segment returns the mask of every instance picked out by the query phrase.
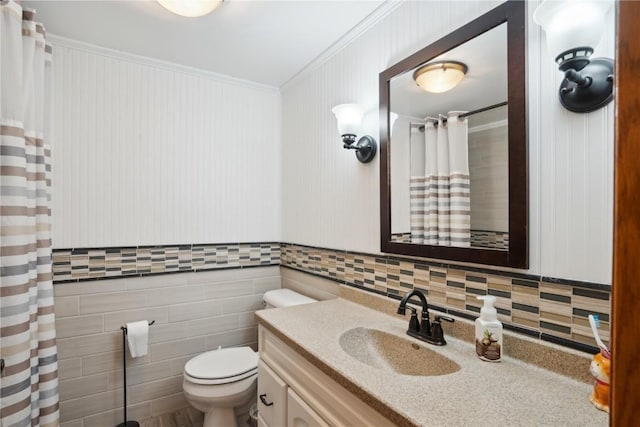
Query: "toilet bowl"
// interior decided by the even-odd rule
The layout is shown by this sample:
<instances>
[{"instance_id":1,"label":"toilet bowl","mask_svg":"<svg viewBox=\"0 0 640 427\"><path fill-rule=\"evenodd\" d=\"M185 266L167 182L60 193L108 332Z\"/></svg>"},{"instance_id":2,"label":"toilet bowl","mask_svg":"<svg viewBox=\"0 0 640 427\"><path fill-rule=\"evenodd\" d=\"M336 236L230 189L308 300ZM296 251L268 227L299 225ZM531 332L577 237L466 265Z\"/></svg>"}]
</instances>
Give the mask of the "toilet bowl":
<instances>
[{"instance_id":1,"label":"toilet bowl","mask_svg":"<svg viewBox=\"0 0 640 427\"><path fill-rule=\"evenodd\" d=\"M229 347L206 352L191 359L185 364L183 379L183 389L186 400L197 410L204 412L204 422L203 427L237 427L236 418L234 409L242 406L256 399L258 354L249 347ZM275 308L308 303L316 301L288 289L279 289L266 292L264 298L266 305L270 308Z\"/></svg>"},{"instance_id":2,"label":"toilet bowl","mask_svg":"<svg viewBox=\"0 0 640 427\"><path fill-rule=\"evenodd\" d=\"M249 347L237 347L214 350L204 353L189 360L185 366L183 380L183 389L186 399L192 406L205 414L203 427L236 427L236 419L234 408L247 403L250 399L255 398L257 383L257 370L258 354Z\"/></svg>"}]
</instances>

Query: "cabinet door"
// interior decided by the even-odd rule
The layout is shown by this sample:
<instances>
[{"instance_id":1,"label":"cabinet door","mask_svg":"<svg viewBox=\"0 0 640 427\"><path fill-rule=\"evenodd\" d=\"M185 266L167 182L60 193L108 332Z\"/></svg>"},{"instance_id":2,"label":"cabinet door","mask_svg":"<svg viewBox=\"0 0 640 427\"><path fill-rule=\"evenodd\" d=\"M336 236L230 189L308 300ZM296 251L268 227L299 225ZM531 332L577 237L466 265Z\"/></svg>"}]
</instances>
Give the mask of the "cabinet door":
<instances>
[{"instance_id":1,"label":"cabinet door","mask_svg":"<svg viewBox=\"0 0 640 427\"><path fill-rule=\"evenodd\" d=\"M329 427L329 425L310 407L291 389L288 389L288 395L287 404L288 408L287 413L287 427Z\"/></svg>"},{"instance_id":2,"label":"cabinet door","mask_svg":"<svg viewBox=\"0 0 640 427\"><path fill-rule=\"evenodd\" d=\"M285 427L286 423L287 387L286 383L261 360L259 360L258 369L258 408L259 414L267 425L271 427Z\"/></svg>"},{"instance_id":3,"label":"cabinet door","mask_svg":"<svg viewBox=\"0 0 640 427\"><path fill-rule=\"evenodd\" d=\"M257 420L257 427L271 427L264 421L263 417L259 414Z\"/></svg>"}]
</instances>

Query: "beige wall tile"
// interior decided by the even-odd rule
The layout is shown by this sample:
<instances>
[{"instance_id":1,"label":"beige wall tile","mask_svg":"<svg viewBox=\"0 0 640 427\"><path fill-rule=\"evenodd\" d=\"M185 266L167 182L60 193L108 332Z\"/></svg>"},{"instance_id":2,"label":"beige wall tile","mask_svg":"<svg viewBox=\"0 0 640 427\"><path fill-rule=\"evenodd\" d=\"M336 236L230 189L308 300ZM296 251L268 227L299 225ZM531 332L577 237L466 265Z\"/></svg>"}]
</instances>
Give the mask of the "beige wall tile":
<instances>
[{"instance_id":1,"label":"beige wall tile","mask_svg":"<svg viewBox=\"0 0 640 427\"><path fill-rule=\"evenodd\" d=\"M79 313L79 296L71 296L59 297L55 296L55 311L56 319L62 318L62 317L78 315ZM55 285L54 290L55 288L60 285Z\"/></svg>"},{"instance_id":2,"label":"beige wall tile","mask_svg":"<svg viewBox=\"0 0 640 427\"><path fill-rule=\"evenodd\" d=\"M118 351L110 351L102 353L86 356L82 358L82 365L83 375L89 375L97 373L120 369L122 368L122 349ZM149 363L150 358L149 354L133 359L127 352L127 367Z\"/></svg>"},{"instance_id":3,"label":"beige wall tile","mask_svg":"<svg viewBox=\"0 0 640 427\"><path fill-rule=\"evenodd\" d=\"M58 376L59 380L64 380L82 376L82 358L71 358L71 359L58 360Z\"/></svg>"},{"instance_id":4,"label":"beige wall tile","mask_svg":"<svg viewBox=\"0 0 640 427\"><path fill-rule=\"evenodd\" d=\"M127 366L127 382L128 386L154 381L172 376L171 369L172 365L172 361L167 360L162 362L150 363L132 367ZM122 370L108 372L108 389L117 389L123 387L123 374Z\"/></svg>"},{"instance_id":5,"label":"beige wall tile","mask_svg":"<svg viewBox=\"0 0 640 427\"><path fill-rule=\"evenodd\" d=\"M79 316L60 318L56 318L56 334L58 338L64 338L92 334L100 333L104 331L104 315L100 314L95 315Z\"/></svg>"},{"instance_id":6,"label":"beige wall tile","mask_svg":"<svg viewBox=\"0 0 640 427\"><path fill-rule=\"evenodd\" d=\"M150 345L150 353L151 361L159 361L194 354L198 354L204 352L206 349L206 337L197 337L188 339Z\"/></svg>"},{"instance_id":7,"label":"beige wall tile","mask_svg":"<svg viewBox=\"0 0 640 427\"><path fill-rule=\"evenodd\" d=\"M74 420L61 423L60 426L61 427L84 427L84 424L83 419L78 419Z\"/></svg>"},{"instance_id":8,"label":"beige wall tile","mask_svg":"<svg viewBox=\"0 0 640 427\"><path fill-rule=\"evenodd\" d=\"M114 390L88 396L62 401L60 403L60 418L61 422L72 420L116 408L122 404L122 390ZM86 424L93 426L94 424Z\"/></svg>"},{"instance_id":9,"label":"beige wall tile","mask_svg":"<svg viewBox=\"0 0 640 427\"><path fill-rule=\"evenodd\" d=\"M121 406L118 408L113 410L101 412L90 416L85 417L85 426L98 427L108 427L115 426L123 422L123 409ZM128 420L141 420L152 415L151 408L151 404L146 402L127 406L127 416Z\"/></svg>"},{"instance_id":10,"label":"beige wall tile","mask_svg":"<svg viewBox=\"0 0 640 427\"><path fill-rule=\"evenodd\" d=\"M183 339L188 337L188 322L177 322L157 325L153 325L150 329L149 336L149 343L152 344Z\"/></svg>"},{"instance_id":11,"label":"beige wall tile","mask_svg":"<svg viewBox=\"0 0 640 427\"><path fill-rule=\"evenodd\" d=\"M220 332L239 328L239 316L235 314L232 315L220 316L189 321L189 337L208 335Z\"/></svg>"},{"instance_id":12,"label":"beige wall tile","mask_svg":"<svg viewBox=\"0 0 640 427\"><path fill-rule=\"evenodd\" d=\"M157 289L149 290L149 306L167 305L171 305L189 302L197 302L206 299L203 285L189 285L187 286L183 286Z\"/></svg>"},{"instance_id":13,"label":"beige wall tile","mask_svg":"<svg viewBox=\"0 0 640 427\"><path fill-rule=\"evenodd\" d=\"M107 378L107 374L98 374L60 381L59 386L59 393L61 401L78 398L81 397L102 392L106 392L108 388Z\"/></svg>"},{"instance_id":14,"label":"beige wall tile","mask_svg":"<svg viewBox=\"0 0 640 427\"><path fill-rule=\"evenodd\" d=\"M218 270L200 271L195 273L191 273L187 275L187 279L189 284L206 284L220 282L236 281L239 277L240 269L222 269Z\"/></svg>"},{"instance_id":15,"label":"beige wall tile","mask_svg":"<svg viewBox=\"0 0 640 427\"><path fill-rule=\"evenodd\" d=\"M254 293L253 288L253 281L249 280L244 281L224 282L207 284L205 288L205 299L218 299L227 298L245 295L250 295Z\"/></svg>"},{"instance_id":16,"label":"beige wall tile","mask_svg":"<svg viewBox=\"0 0 640 427\"><path fill-rule=\"evenodd\" d=\"M539 308L541 313L546 312L569 317L569 322L572 315L571 304L566 304L559 302L541 299L539 302Z\"/></svg>"},{"instance_id":17,"label":"beige wall tile","mask_svg":"<svg viewBox=\"0 0 640 427\"><path fill-rule=\"evenodd\" d=\"M180 273L178 274L166 274L151 276L145 276L125 279L127 280L126 286L127 290L158 289L158 288L179 286L189 284L188 277L196 273Z\"/></svg>"},{"instance_id":18,"label":"beige wall tile","mask_svg":"<svg viewBox=\"0 0 640 427\"><path fill-rule=\"evenodd\" d=\"M144 319L157 321L150 329L150 353L142 358L132 359L127 352L127 372L130 395L136 404L129 406L130 417L140 419L188 406L182 392L182 374L185 362L210 348L246 345L257 347L257 326L254 310L262 308L262 293L267 290L280 287L280 268L276 266L236 270L215 271L65 284L56 285L56 309L60 314L57 318L61 407L63 422L73 426L112 426L122 421L122 333L119 328L127 322Z\"/></svg>"},{"instance_id":19,"label":"beige wall tile","mask_svg":"<svg viewBox=\"0 0 640 427\"><path fill-rule=\"evenodd\" d=\"M182 392L183 375L180 375L159 380L136 385L130 387L131 403L138 403Z\"/></svg>"},{"instance_id":20,"label":"beige wall tile","mask_svg":"<svg viewBox=\"0 0 640 427\"><path fill-rule=\"evenodd\" d=\"M148 304L148 296L147 291L128 291L126 292L120 292L85 295L80 297L80 312L84 314L93 313L100 313L133 309L142 308Z\"/></svg>"},{"instance_id":21,"label":"beige wall tile","mask_svg":"<svg viewBox=\"0 0 640 427\"><path fill-rule=\"evenodd\" d=\"M187 362L194 356L190 355L188 356L187 356L176 358L170 360L171 366L171 376L180 375L182 375L184 371L184 367Z\"/></svg>"},{"instance_id":22,"label":"beige wall tile","mask_svg":"<svg viewBox=\"0 0 640 427\"><path fill-rule=\"evenodd\" d=\"M239 278L242 279L259 279L269 277L280 277L279 266L268 266L266 267L261 267L243 268L238 270Z\"/></svg>"},{"instance_id":23,"label":"beige wall tile","mask_svg":"<svg viewBox=\"0 0 640 427\"><path fill-rule=\"evenodd\" d=\"M111 280L102 280L90 281L75 283L63 283L54 285L54 291L55 297L73 295L82 295L100 293L115 292L124 291L126 288L126 281L129 279L115 279Z\"/></svg>"},{"instance_id":24,"label":"beige wall tile","mask_svg":"<svg viewBox=\"0 0 640 427\"><path fill-rule=\"evenodd\" d=\"M63 359L100 353L107 351L112 351L122 349L122 340L120 331L92 335L88 335L77 337L57 339L58 358Z\"/></svg>"},{"instance_id":25,"label":"beige wall tile","mask_svg":"<svg viewBox=\"0 0 640 427\"><path fill-rule=\"evenodd\" d=\"M218 316L222 314L221 302L214 300L206 300L206 301L172 305L168 307L169 321L173 322Z\"/></svg>"},{"instance_id":26,"label":"beige wall tile","mask_svg":"<svg viewBox=\"0 0 640 427\"><path fill-rule=\"evenodd\" d=\"M146 308L122 311L115 311L104 314L105 318L105 331L119 331L121 326L123 326L128 322L132 322L142 320L155 320L156 324L160 324L167 323L168 319L168 307L153 307L151 308Z\"/></svg>"},{"instance_id":27,"label":"beige wall tile","mask_svg":"<svg viewBox=\"0 0 640 427\"><path fill-rule=\"evenodd\" d=\"M272 276L274 277L269 277L254 279L254 294L263 294L267 291L281 288L282 284L282 280L280 276Z\"/></svg>"},{"instance_id":28,"label":"beige wall tile","mask_svg":"<svg viewBox=\"0 0 640 427\"><path fill-rule=\"evenodd\" d=\"M308 275L304 273L286 268L280 268L282 280L282 287L286 287L297 291L298 292L316 299L322 300L334 298L340 295L340 291L339 284L331 280Z\"/></svg>"},{"instance_id":29,"label":"beige wall tile","mask_svg":"<svg viewBox=\"0 0 640 427\"><path fill-rule=\"evenodd\" d=\"M224 347L241 346L252 344L257 342L257 326L252 326L252 327L234 330L211 335L207 336L207 350L215 350L220 346ZM172 370L174 367L172 364Z\"/></svg>"},{"instance_id":30,"label":"beige wall tile","mask_svg":"<svg viewBox=\"0 0 640 427\"><path fill-rule=\"evenodd\" d=\"M254 312L263 308L263 300L262 295L250 295L246 296L226 299L220 301L222 308L222 314L224 315L250 311Z\"/></svg>"}]
</instances>

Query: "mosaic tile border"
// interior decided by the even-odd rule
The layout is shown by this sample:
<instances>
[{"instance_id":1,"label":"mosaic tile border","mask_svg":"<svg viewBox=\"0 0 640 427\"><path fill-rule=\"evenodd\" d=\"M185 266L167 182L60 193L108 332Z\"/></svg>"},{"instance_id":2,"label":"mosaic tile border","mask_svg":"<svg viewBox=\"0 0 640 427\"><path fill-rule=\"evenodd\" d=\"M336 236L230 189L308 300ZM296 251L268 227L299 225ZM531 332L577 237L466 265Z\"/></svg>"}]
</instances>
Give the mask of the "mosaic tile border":
<instances>
[{"instance_id":1,"label":"mosaic tile border","mask_svg":"<svg viewBox=\"0 0 640 427\"><path fill-rule=\"evenodd\" d=\"M509 236L508 232L477 230L471 230L471 246L474 247L488 248L504 250L508 250ZM396 233L391 235L391 241L401 243L411 243L411 233Z\"/></svg>"},{"instance_id":2,"label":"mosaic tile border","mask_svg":"<svg viewBox=\"0 0 640 427\"><path fill-rule=\"evenodd\" d=\"M181 245L93 248L54 249L52 254L53 264L53 282L57 283L159 274L202 271L207 270L276 265L280 265L280 243L274 242L248 243L199 244Z\"/></svg>"},{"instance_id":3,"label":"mosaic tile border","mask_svg":"<svg viewBox=\"0 0 640 427\"><path fill-rule=\"evenodd\" d=\"M495 296L499 319L511 330L534 337L590 353L597 352L587 318L590 313L598 314L601 321L599 331L604 341L609 341L610 301L610 287L604 284L574 281L495 270L429 262L414 258L400 258L392 256L367 254L286 243L281 243L281 265L399 300L405 292L418 288L427 294L430 303L435 309L466 318L477 318L482 303L475 296L488 294Z\"/></svg>"}]
</instances>

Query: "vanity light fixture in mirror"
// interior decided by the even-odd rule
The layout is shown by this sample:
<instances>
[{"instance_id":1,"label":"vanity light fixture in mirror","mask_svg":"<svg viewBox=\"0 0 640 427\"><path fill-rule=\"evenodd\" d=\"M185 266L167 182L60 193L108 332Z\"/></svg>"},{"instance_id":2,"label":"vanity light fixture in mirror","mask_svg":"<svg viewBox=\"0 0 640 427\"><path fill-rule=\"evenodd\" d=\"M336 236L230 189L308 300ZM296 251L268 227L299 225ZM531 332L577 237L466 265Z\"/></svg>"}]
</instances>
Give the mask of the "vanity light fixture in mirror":
<instances>
[{"instance_id":1,"label":"vanity light fixture in mirror","mask_svg":"<svg viewBox=\"0 0 640 427\"><path fill-rule=\"evenodd\" d=\"M545 32L549 51L556 56L555 60L565 77L560 86L559 93L560 102L569 111L583 113L594 111L607 105L613 99L613 60L609 58L590 58L601 39L605 26L605 19L611 6L611 1L606 0L590 1L545 0L536 8L533 18L536 24L540 25Z\"/></svg>"},{"instance_id":2,"label":"vanity light fixture in mirror","mask_svg":"<svg viewBox=\"0 0 640 427\"><path fill-rule=\"evenodd\" d=\"M357 104L341 104L334 107L332 111L336 117L338 126L338 130L342 138L343 144L343 148L356 150L356 156L361 163L368 163L374 158L377 151L377 145L375 140L370 135L364 135L356 142L357 137L361 129L361 124L364 113L363 109Z\"/></svg>"},{"instance_id":3,"label":"vanity light fixture in mirror","mask_svg":"<svg viewBox=\"0 0 640 427\"><path fill-rule=\"evenodd\" d=\"M441 93L449 91L459 84L467 73L468 67L463 63L455 61L439 61L426 64L419 68L414 72L413 77L417 84L423 89L428 92L435 93Z\"/></svg>"},{"instance_id":4,"label":"vanity light fixture in mirror","mask_svg":"<svg viewBox=\"0 0 640 427\"><path fill-rule=\"evenodd\" d=\"M528 267L528 182L525 54L526 28L526 2L514 0L502 4L388 68L380 74L380 182L381 252L443 260L524 268ZM423 67L440 62L456 62L465 64L467 69L463 79L448 92L430 93L417 86L414 77Z\"/></svg>"}]
</instances>

